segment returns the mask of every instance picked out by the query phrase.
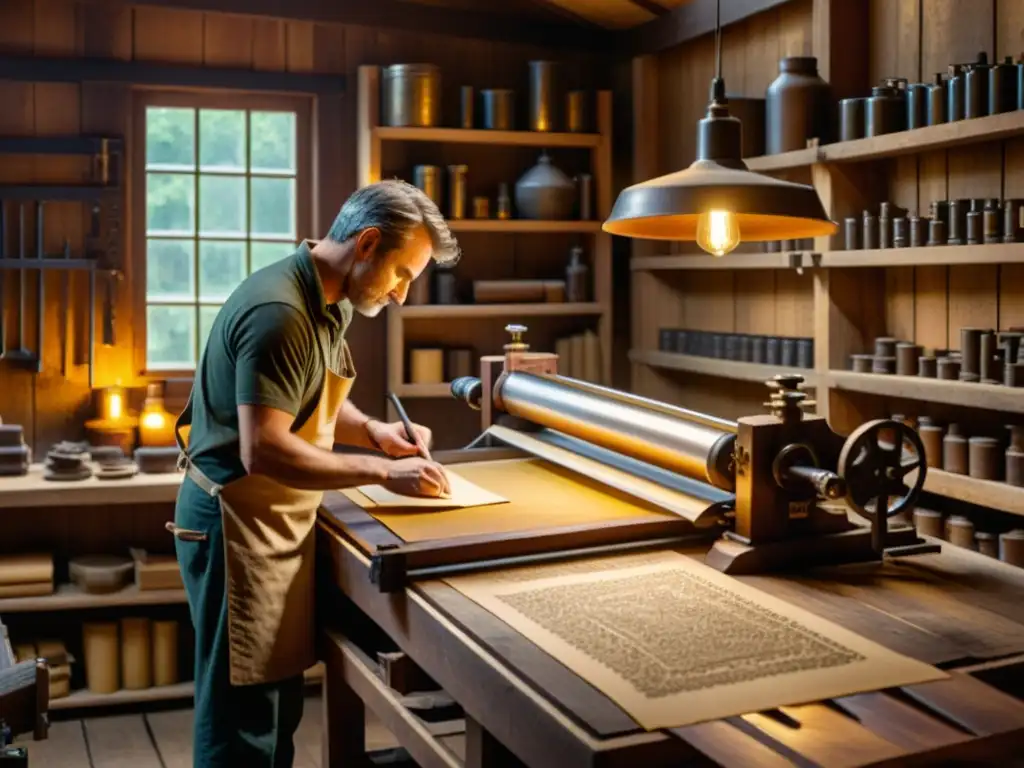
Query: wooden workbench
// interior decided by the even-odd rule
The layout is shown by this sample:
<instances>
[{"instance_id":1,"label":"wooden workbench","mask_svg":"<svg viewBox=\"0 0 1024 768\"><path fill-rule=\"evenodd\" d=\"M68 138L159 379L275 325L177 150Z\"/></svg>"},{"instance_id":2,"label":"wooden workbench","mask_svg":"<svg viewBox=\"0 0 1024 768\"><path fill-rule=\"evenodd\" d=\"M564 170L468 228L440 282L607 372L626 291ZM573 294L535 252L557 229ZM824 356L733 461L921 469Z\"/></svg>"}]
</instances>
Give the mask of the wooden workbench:
<instances>
[{"instance_id":1,"label":"wooden workbench","mask_svg":"<svg viewBox=\"0 0 1024 768\"><path fill-rule=\"evenodd\" d=\"M820 569L799 575L743 577L744 581L906 655L954 671L950 679L889 692L875 692L664 731L645 732L613 702L503 622L437 578L412 582L398 592L384 593L370 578L371 557L338 521L352 514L352 503L338 493L326 497L318 530L321 573L320 605L327 676L324 765L361 765L363 749L361 724L364 704L378 715L422 766L500 766L525 764L532 767L665 766L687 763L753 766L909 764L931 764L956 758L980 765L1019 755L1024 731L1024 572L986 557L946 545L940 554L919 556L901 562ZM404 706L401 694L382 683L374 652L398 649L463 708L465 734L441 736ZM360 540L384 540L388 533L361 521ZM695 558L704 557L706 543L673 547Z\"/></svg>"}]
</instances>

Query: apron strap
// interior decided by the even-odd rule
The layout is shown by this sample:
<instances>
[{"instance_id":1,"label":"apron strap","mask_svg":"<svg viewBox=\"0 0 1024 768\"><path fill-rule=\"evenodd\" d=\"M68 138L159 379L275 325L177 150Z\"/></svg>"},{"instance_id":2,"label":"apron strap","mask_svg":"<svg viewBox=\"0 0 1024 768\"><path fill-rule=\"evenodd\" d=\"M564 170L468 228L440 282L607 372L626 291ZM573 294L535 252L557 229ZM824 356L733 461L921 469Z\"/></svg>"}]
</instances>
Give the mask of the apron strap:
<instances>
[{"instance_id":1,"label":"apron strap","mask_svg":"<svg viewBox=\"0 0 1024 768\"><path fill-rule=\"evenodd\" d=\"M185 406L175 425L174 432L176 442L180 452L177 464L178 471L185 470L187 476L199 487L211 496L218 496L224 486L214 482L192 463L187 452L187 447L181 433L181 427L192 424L194 385Z\"/></svg>"}]
</instances>

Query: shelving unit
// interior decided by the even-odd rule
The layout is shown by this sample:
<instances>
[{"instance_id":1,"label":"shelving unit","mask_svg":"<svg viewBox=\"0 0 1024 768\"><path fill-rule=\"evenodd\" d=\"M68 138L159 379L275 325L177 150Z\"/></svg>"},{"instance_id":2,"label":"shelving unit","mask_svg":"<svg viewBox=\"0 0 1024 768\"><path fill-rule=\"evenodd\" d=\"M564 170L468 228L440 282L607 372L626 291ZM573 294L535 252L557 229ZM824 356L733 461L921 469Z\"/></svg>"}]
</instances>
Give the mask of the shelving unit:
<instances>
[{"instance_id":1,"label":"shelving unit","mask_svg":"<svg viewBox=\"0 0 1024 768\"><path fill-rule=\"evenodd\" d=\"M0 599L0 615L33 612L44 612L132 606L181 604L186 602L185 592L181 589L161 590L140 590L134 583L113 593L99 594L85 592L72 583L58 584L53 594L49 595Z\"/></svg>"},{"instance_id":2,"label":"shelving unit","mask_svg":"<svg viewBox=\"0 0 1024 768\"><path fill-rule=\"evenodd\" d=\"M1003 423L1019 423L1024 410L1024 389L913 377L852 373L850 355L872 352L875 337L889 336L919 344L927 350L959 349L961 327L1004 329L1024 325L1024 242L845 251L842 222L885 200L926 217L931 200L1024 197L1024 109L1011 112L857 140L816 145L783 154L746 158L750 170L814 185L829 217L841 225L835 236L815 239L812 248L780 253L738 252L716 259L695 249L689 254L667 243L632 241L633 333L631 359L635 392L725 416L762 412L763 391L755 383L777 372L774 367L657 352L660 328L680 328L715 332L814 337L815 371L800 371L815 390L816 409L842 435L866 421L898 413L931 416L941 423L960 422L970 434L998 435ZM874 25L872 72L919 82L944 68L958 39L956 31L936 49L915 48L913 57L897 56L906 42L895 30ZM837 55L827 13L819 17L816 3L804 19L810 47L803 52L817 57L820 74L849 97L869 93L868 71L851 66L849 46ZM1024 489L938 470L928 470L926 491L1011 514L1024 516ZM680 77L666 61L639 59L633 65L634 114L667 113L659 77ZM634 144L635 181L654 177L682 167L667 137L661 144L640 132ZM988 30L968 48L993 52ZM670 168L658 156L673 155Z\"/></svg>"},{"instance_id":3,"label":"shelving unit","mask_svg":"<svg viewBox=\"0 0 1024 768\"><path fill-rule=\"evenodd\" d=\"M387 309L387 387L401 397L421 401L427 399L450 399L448 384L411 384L406 381L406 354L411 343L435 347L472 348L475 356L500 353L507 334L502 330L507 323L526 322L530 328L527 339L535 350L553 351L557 338L586 330L596 330L601 357L601 377L604 384L610 381L612 363L611 237L600 229L611 210L611 92L598 91L595 98L595 133L551 133L451 128L406 128L381 126L380 69L373 66L361 66L358 74L358 182L362 186L397 175L411 180L412 165L427 162L442 166L450 162L468 162L471 183L475 167L490 173L492 165L508 175L503 177L512 193L516 179L537 160L534 151L583 152L588 161L584 168L593 176L594 220L538 221L520 219L448 219L450 228L462 242L463 260L454 268L457 276L465 269L472 275L487 273L487 279L495 279L495 259L515 265L515 277L520 279L549 278L567 263L570 243L582 245L588 256L593 284L593 301L584 303L456 304L455 305L422 304ZM476 422L473 412L463 407L456 411L434 407L410 415L443 437L450 430L450 418L465 421L468 430ZM461 153L480 152L478 162L463 160ZM527 248L517 248L511 237L521 237ZM487 195L493 201L496 190L487 185ZM528 267L519 263L528 250ZM388 404L389 418L396 418L393 408Z\"/></svg>"}]
</instances>

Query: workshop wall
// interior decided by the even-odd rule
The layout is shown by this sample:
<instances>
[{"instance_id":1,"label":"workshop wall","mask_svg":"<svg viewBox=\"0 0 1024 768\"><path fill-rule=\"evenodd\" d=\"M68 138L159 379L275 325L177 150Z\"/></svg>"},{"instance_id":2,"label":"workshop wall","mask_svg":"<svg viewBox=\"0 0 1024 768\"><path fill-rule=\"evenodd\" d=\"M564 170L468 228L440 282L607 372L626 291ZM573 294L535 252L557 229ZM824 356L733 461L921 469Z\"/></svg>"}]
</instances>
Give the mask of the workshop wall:
<instances>
[{"instance_id":1,"label":"workshop wall","mask_svg":"<svg viewBox=\"0 0 1024 768\"><path fill-rule=\"evenodd\" d=\"M152 7L131 7L67 0L3 0L0 4L0 55L81 56L296 72L347 73L348 93L336 99L321 99L314 121L314 206L320 216L309 236L320 237L344 198L355 189L355 72L360 64L387 64L402 61L431 61L477 87L520 84L531 58L556 58L571 65L590 87L609 87L610 74L591 56L567 55L538 47L342 25L257 18ZM71 276L71 318L65 324L61 274L46 274L46 329L42 372L18 371L0 362L0 415L7 423L20 423L39 457L54 441L80 436L82 421L92 411L86 362L87 318L87 277ZM130 144L132 89L129 85L89 83L84 85L0 81L0 135L110 134L127 136ZM116 307L116 346L96 349L96 385L142 386L132 355L139 331L132 308L133 280L142 280L140 254L127 253L125 282L118 289ZM349 337L360 374L354 396L361 408L383 414L385 320L356 320ZM0 183L79 182L86 172L85 159L4 157L0 163ZM80 254L86 222L80 204L53 204L46 207L44 240L47 254L59 250L68 237L73 253ZM8 340L13 343L18 308L16 279L7 278L3 291ZM25 278L26 347L35 343L35 276ZM17 248L17 227L8 227L5 255ZM34 232L29 204L26 230ZM124 242L128 244L132 222L128 220ZM628 98L622 99L628 121Z\"/></svg>"}]
</instances>

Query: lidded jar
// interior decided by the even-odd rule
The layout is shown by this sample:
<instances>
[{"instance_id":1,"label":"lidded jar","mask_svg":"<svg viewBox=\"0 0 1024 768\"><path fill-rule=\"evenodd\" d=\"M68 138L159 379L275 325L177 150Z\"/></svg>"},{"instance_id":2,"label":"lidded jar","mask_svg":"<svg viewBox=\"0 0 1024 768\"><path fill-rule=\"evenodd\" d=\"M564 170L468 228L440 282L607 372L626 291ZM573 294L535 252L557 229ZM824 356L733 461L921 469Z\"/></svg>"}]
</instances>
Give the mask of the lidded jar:
<instances>
[{"instance_id":1,"label":"lidded jar","mask_svg":"<svg viewBox=\"0 0 1024 768\"><path fill-rule=\"evenodd\" d=\"M523 174L515 184L515 204L521 218L537 220L566 220L571 217L576 199L576 187L573 181L552 163L547 153L543 153L535 166Z\"/></svg>"},{"instance_id":2,"label":"lidded jar","mask_svg":"<svg viewBox=\"0 0 1024 768\"><path fill-rule=\"evenodd\" d=\"M831 88L818 74L816 57L785 57L779 62L780 74L767 89L766 100L766 154L773 154L805 148L808 139L817 138L822 145L831 141Z\"/></svg>"}]
</instances>

